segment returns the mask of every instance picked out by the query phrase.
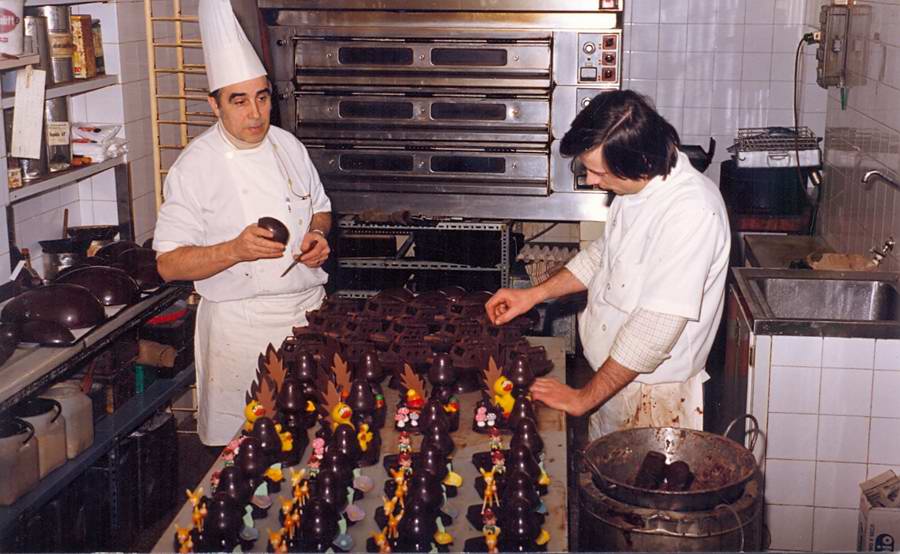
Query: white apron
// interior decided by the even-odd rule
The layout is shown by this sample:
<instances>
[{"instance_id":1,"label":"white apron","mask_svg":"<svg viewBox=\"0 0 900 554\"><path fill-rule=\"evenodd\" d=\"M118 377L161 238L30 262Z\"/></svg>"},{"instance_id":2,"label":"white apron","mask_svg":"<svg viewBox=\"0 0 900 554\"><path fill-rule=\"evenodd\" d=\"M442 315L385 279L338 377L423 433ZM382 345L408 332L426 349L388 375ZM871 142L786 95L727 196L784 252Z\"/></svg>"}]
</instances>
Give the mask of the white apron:
<instances>
[{"instance_id":1,"label":"white apron","mask_svg":"<svg viewBox=\"0 0 900 554\"><path fill-rule=\"evenodd\" d=\"M632 382L602 405L589 419L589 440L592 441L612 432L638 427L679 427L699 430L703 430L703 382L708 378L704 372L680 383L671 383L649 384Z\"/></svg>"},{"instance_id":2,"label":"white apron","mask_svg":"<svg viewBox=\"0 0 900 554\"><path fill-rule=\"evenodd\" d=\"M290 295L265 296L242 300L221 302L201 301L198 307L195 335L195 364L197 375L198 409L198 430L201 441L208 446L223 446L232 439L244 421L245 394L255 376L259 356L271 342L276 348L291 334L292 326L307 326L306 311L319 308L325 295L321 286L311 291Z\"/></svg>"}]
</instances>

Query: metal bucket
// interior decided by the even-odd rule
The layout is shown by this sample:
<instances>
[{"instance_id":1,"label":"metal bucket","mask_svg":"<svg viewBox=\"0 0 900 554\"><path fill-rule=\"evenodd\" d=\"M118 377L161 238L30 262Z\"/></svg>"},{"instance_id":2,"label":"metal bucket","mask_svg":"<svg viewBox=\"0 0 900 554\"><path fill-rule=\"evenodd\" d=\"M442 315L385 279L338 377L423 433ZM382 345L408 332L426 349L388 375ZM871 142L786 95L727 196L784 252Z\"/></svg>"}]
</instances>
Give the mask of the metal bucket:
<instances>
[{"instance_id":1,"label":"metal bucket","mask_svg":"<svg viewBox=\"0 0 900 554\"><path fill-rule=\"evenodd\" d=\"M604 494L598 489L589 472L581 472L579 476L579 498L581 509L580 527L581 531L579 546L582 551L691 552L728 551L760 551L762 547L762 513L763 499L761 480L758 473L744 487L742 496L735 503L718 505L709 510L684 512L653 509L623 503Z\"/></svg>"}]
</instances>

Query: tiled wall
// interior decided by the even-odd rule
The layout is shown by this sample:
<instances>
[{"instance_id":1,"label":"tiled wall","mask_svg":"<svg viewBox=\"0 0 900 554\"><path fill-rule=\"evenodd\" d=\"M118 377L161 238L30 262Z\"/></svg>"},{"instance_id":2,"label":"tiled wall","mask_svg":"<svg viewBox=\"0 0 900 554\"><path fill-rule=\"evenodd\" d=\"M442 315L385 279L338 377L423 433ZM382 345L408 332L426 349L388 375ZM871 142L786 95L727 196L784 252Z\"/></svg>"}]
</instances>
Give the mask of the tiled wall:
<instances>
[{"instance_id":1,"label":"tiled wall","mask_svg":"<svg viewBox=\"0 0 900 554\"><path fill-rule=\"evenodd\" d=\"M879 181L868 187L861 184L861 177L867 170L876 169L897 180L900 175L900 0L859 0L857 4L871 6L872 14L868 38L861 47L865 48L867 59L865 67L848 68L866 84L850 88L847 109L841 109L838 89L828 91L826 130L826 164L824 198L817 233L839 251L865 254L870 248L880 245L890 236L900 239L900 218L896 215L900 207L900 192ZM896 251L881 265L885 270L900 271L900 260ZM813 21L823 0L809 0L808 20Z\"/></svg>"},{"instance_id":2,"label":"tiled wall","mask_svg":"<svg viewBox=\"0 0 900 554\"><path fill-rule=\"evenodd\" d=\"M888 340L779 336L757 337L751 405L767 435L767 452L765 460L767 521L772 537L771 548L779 550L853 551L856 544L859 495L859 483L890 468L900 472L900 405L895 396L900 389L900 340Z\"/></svg>"},{"instance_id":3,"label":"tiled wall","mask_svg":"<svg viewBox=\"0 0 900 554\"><path fill-rule=\"evenodd\" d=\"M712 135L718 142L715 164L706 172L714 181L718 179L719 163L730 155L724 150L731 145L737 128L772 125L793 125L793 68L796 45L804 32L804 11L807 0L626 0L624 39L625 57L624 86L641 92L654 99L659 110L678 130L684 143L706 145ZM825 125L825 92L814 85L814 48L806 47L801 92L801 124L808 125L821 135Z\"/></svg>"}]
</instances>

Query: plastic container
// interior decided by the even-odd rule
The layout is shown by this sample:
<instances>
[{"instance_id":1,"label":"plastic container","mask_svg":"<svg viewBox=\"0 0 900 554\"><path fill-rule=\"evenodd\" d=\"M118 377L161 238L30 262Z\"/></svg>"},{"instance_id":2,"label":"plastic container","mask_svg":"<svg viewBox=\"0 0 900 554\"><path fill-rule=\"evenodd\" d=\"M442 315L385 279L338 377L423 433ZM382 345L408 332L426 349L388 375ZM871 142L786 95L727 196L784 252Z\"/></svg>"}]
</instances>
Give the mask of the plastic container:
<instances>
[{"instance_id":1,"label":"plastic container","mask_svg":"<svg viewBox=\"0 0 900 554\"><path fill-rule=\"evenodd\" d=\"M82 391L78 382L72 381L67 381L52 385L41 397L53 399L59 402L62 408L62 412L66 422L66 454L68 459L72 459L89 447L94 441L93 413L92 402L89 396Z\"/></svg>"},{"instance_id":2,"label":"plastic container","mask_svg":"<svg viewBox=\"0 0 900 554\"><path fill-rule=\"evenodd\" d=\"M5 506L11 505L21 496L29 491L39 481L39 457L37 441L34 437L34 430L31 424L17 418L2 418L0 422L0 505Z\"/></svg>"},{"instance_id":3,"label":"plastic container","mask_svg":"<svg viewBox=\"0 0 900 554\"><path fill-rule=\"evenodd\" d=\"M31 424L34 429L34 435L37 440L39 464L39 475L41 479L66 462L66 423L62 413L62 406L57 400L44 398L33 398L16 405L12 410L13 415Z\"/></svg>"}]
</instances>

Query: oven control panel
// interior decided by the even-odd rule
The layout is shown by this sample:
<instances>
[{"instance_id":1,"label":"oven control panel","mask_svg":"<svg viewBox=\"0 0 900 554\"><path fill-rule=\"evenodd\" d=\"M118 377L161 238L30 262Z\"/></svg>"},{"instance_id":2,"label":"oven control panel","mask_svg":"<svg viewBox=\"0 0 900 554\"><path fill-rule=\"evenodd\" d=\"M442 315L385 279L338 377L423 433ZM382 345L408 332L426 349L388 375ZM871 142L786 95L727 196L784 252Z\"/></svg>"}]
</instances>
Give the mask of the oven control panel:
<instances>
[{"instance_id":1,"label":"oven control panel","mask_svg":"<svg viewBox=\"0 0 900 554\"><path fill-rule=\"evenodd\" d=\"M611 30L606 32L596 33L578 33L578 83L589 84L617 87L621 81L621 32Z\"/></svg>"}]
</instances>

